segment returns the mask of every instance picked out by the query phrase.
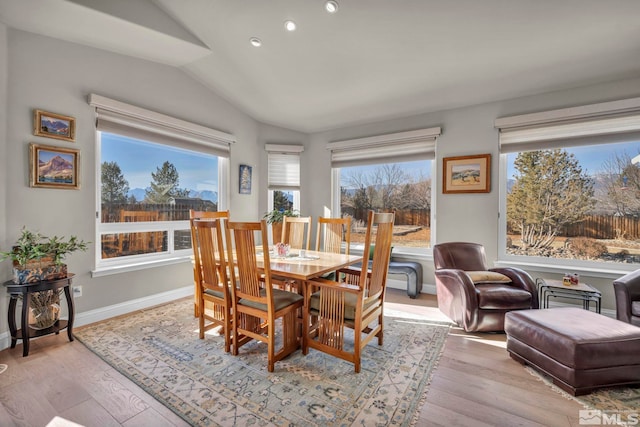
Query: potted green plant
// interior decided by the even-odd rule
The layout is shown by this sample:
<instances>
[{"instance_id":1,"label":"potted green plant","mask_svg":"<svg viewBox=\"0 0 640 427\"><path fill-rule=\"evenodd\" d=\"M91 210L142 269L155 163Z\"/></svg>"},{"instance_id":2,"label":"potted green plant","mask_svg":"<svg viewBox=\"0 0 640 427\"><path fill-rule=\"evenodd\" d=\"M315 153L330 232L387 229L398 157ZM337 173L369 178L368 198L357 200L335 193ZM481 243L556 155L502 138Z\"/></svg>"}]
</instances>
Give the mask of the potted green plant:
<instances>
[{"instance_id":1,"label":"potted green plant","mask_svg":"<svg viewBox=\"0 0 640 427\"><path fill-rule=\"evenodd\" d=\"M62 262L67 254L77 251L87 251L88 243L73 236L66 240L57 236L49 238L37 232L33 232L23 227L21 234L13 246L11 251L0 252L0 260L9 259L13 260L13 282L21 284L67 277L67 266Z\"/></svg>"},{"instance_id":2,"label":"potted green plant","mask_svg":"<svg viewBox=\"0 0 640 427\"><path fill-rule=\"evenodd\" d=\"M285 209L273 209L272 211L265 213L263 217L272 228L272 236L274 243L280 240L280 236L282 235L282 224L284 216L293 217L299 217L300 215L299 211L295 210Z\"/></svg>"}]
</instances>

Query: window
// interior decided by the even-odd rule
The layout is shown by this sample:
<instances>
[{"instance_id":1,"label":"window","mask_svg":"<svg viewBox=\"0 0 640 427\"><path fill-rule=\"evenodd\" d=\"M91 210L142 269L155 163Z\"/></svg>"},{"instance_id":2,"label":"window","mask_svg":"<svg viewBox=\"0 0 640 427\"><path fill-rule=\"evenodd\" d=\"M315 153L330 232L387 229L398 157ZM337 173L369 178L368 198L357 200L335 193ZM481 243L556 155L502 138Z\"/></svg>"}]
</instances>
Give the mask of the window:
<instances>
[{"instance_id":1,"label":"window","mask_svg":"<svg viewBox=\"0 0 640 427\"><path fill-rule=\"evenodd\" d=\"M228 146L231 136L212 130L206 137L207 129L165 116L93 95L91 101L97 111L97 164L98 176L97 183L96 242L100 242L96 255L96 275L159 262L165 263L171 260L186 260L191 254L189 223L189 210L212 211L226 208L228 178ZM216 145L211 137L220 137L220 133L227 139ZM200 135L186 131L191 125ZM142 110L147 119L140 119Z\"/></svg>"},{"instance_id":2,"label":"window","mask_svg":"<svg viewBox=\"0 0 640 427\"><path fill-rule=\"evenodd\" d=\"M304 146L291 145L265 144L265 148L268 153L268 211L277 210L283 211L288 210L294 210L299 211L300 207L300 153L304 150Z\"/></svg>"},{"instance_id":3,"label":"window","mask_svg":"<svg viewBox=\"0 0 640 427\"><path fill-rule=\"evenodd\" d=\"M640 263L640 99L612 102L495 120L500 132L502 178L501 183L501 196L500 239L501 257L508 260L585 268L601 268L605 262L613 269L628 270Z\"/></svg>"},{"instance_id":4,"label":"window","mask_svg":"<svg viewBox=\"0 0 640 427\"><path fill-rule=\"evenodd\" d=\"M328 144L332 154L333 184L334 191L333 204L334 216L351 216L353 225L351 240L354 245L364 242L364 232L366 228L366 218L368 210L383 211L395 210L395 220L393 241L394 253L425 254L431 245L433 188L432 183L432 166L435 155L435 139L440 133L440 128L424 129L346 141L335 142Z\"/></svg>"}]
</instances>

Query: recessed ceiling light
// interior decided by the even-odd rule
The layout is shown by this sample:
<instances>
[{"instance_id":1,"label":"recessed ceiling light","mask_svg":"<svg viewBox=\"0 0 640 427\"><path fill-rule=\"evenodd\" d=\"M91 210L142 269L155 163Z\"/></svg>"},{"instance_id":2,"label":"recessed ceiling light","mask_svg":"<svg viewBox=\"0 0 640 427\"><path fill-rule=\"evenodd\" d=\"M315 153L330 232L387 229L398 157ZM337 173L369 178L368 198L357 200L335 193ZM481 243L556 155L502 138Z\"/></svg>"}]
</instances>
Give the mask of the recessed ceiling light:
<instances>
[{"instance_id":1,"label":"recessed ceiling light","mask_svg":"<svg viewBox=\"0 0 640 427\"><path fill-rule=\"evenodd\" d=\"M284 24L286 30L292 32L290 31L295 31L296 27L296 23L290 20L286 20Z\"/></svg>"},{"instance_id":2,"label":"recessed ceiling light","mask_svg":"<svg viewBox=\"0 0 640 427\"><path fill-rule=\"evenodd\" d=\"M338 9L338 4L336 1L330 0L325 3L325 8L327 12L332 13L336 13Z\"/></svg>"},{"instance_id":3,"label":"recessed ceiling light","mask_svg":"<svg viewBox=\"0 0 640 427\"><path fill-rule=\"evenodd\" d=\"M256 37L251 37L250 40L251 45L255 47L260 47L262 43L260 39Z\"/></svg>"}]
</instances>

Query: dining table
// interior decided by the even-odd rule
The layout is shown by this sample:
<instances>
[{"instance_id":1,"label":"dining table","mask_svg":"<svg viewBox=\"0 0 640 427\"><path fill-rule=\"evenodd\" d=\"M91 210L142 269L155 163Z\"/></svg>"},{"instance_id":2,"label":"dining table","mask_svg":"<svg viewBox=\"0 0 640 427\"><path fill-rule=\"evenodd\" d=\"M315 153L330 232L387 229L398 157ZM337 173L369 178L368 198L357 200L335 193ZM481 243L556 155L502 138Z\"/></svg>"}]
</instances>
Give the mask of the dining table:
<instances>
[{"instance_id":1,"label":"dining table","mask_svg":"<svg viewBox=\"0 0 640 427\"><path fill-rule=\"evenodd\" d=\"M362 256L333 253L327 252L306 250L302 255L296 250L292 250L287 256L280 256L270 253L270 265L271 273L279 277L300 281L305 281L319 277L325 274L354 264L362 261ZM258 251L258 268L264 268L264 259Z\"/></svg>"}]
</instances>

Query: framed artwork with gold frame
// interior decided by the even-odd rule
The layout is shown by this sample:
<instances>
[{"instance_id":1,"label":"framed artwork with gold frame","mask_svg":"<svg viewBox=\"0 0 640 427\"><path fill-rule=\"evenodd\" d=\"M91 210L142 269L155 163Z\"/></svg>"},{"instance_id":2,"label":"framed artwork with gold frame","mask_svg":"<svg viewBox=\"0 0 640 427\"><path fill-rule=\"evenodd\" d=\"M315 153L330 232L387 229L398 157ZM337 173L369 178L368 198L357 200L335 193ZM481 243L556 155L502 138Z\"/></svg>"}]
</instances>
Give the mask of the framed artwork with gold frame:
<instances>
[{"instance_id":1,"label":"framed artwork with gold frame","mask_svg":"<svg viewBox=\"0 0 640 427\"><path fill-rule=\"evenodd\" d=\"M47 112L35 109L34 112L34 135L58 139L73 142L75 141L75 118L54 113Z\"/></svg>"},{"instance_id":2,"label":"framed artwork with gold frame","mask_svg":"<svg viewBox=\"0 0 640 427\"><path fill-rule=\"evenodd\" d=\"M483 154L481 155L476 155L452 157L443 158L443 193L447 194L460 193L490 193L491 154Z\"/></svg>"},{"instance_id":3,"label":"framed artwork with gold frame","mask_svg":"<svg viewBox=\"0 0 640 427\"><path fill-rule=\"evenodd\" d=\"M53 146L43 145L32 143L29 146L29 165L30 187L36 187L66 189L79 189L79 160L80 150Z\"/></svg>"}]
</instances>

